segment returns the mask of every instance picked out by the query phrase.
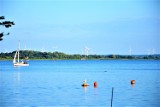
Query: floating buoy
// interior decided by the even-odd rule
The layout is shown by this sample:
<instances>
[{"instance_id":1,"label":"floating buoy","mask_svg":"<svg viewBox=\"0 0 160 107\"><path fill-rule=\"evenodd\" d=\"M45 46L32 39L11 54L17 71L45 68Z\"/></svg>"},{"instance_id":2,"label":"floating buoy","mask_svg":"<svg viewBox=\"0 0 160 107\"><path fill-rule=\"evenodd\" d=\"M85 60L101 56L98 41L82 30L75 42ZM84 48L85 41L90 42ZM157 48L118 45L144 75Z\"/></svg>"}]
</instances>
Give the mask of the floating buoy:
<instances>
[{"instance_id":1,"label":"floating buoy","mask_svg":"<svg viewBox=\"0 0 160 107\"><path fill-rule=\"evenodd\" d=\"M82 81L85 82L81 85L84 87L89 86L89 83L88 85L86 80Z\"/></svg>"},{"instance_id":2,"label":"floating buoy","mask_svg":"<svg viewBox=\"0 0 160 107\"><path fill-rule=\"evenodd\" d=\"M85 83L81 85L84 87L88 86L90 85Z\"/></svg>"},{"instance_id":3,"label":"floating buoy","mask_svg":"<svg viewBox=\"0 0 160 107\"><path fill-rule=\"evenodd\" d=\"M137 82L135 80L131 80L131 84L135 84Z\"/></svg>"},{"instance_id":4,"label":"floating buoy","mask_svg":"<svg viewBox=\"0 0 160 107\"><path fill-rule=\"evenodd\" d=\"M96 82L94 82L94 88L97 88L98 87L98 83Z\"/></svg>"}]
</instances>

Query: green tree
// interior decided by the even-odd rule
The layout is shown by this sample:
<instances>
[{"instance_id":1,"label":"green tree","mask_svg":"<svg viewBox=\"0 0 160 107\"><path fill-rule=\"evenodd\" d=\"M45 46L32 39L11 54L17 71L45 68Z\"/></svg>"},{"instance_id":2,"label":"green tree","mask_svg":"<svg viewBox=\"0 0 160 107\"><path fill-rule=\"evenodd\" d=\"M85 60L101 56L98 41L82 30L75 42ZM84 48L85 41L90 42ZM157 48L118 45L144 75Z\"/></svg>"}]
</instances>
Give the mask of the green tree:
<instances>
[{"instance_id":1,"label":"green tree","mask_svg":"<svg viewBox=\"0 0 160 107\"><path fill-rule=\"evenodd\" d=\"M12 26L13 25L15 25L13 21L1 21L0 24L0 25L6 27L4 28L8 28ZM9 35L11 33L3 34L5 33L1 31L0 32L0 41L4 40L3 39L3 36L5 35ZM4 16L0 16L0 20L3 20L6 18Z\"/></svg>"}]
</instances>

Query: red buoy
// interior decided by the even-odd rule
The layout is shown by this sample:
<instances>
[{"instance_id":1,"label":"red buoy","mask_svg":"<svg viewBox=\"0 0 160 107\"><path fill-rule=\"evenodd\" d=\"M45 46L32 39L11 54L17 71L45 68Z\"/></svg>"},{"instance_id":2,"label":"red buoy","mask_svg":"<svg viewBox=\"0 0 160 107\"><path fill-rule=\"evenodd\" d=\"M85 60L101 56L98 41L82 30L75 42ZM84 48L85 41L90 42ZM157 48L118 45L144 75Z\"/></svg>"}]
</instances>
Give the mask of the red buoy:
<instances>
[{"instance_id":1,"label":"red buoy","mask_svg":"<svg viewBox=\"0 0 160 107\"><path fill-rule=\"evenodd\" d=\"M94 82L94 87L97 88L98 87L98 83L96 82Z\"/></svg>"},{"instance_id":2,"label":"red buoy","mask_svg":"<svg viewBox=\"0 0 160 107\"><path fill-rule=\"evenodd\" d=\"M131 84L135 84L137 82L135 80L131 80Z\"/></svg>"}]
</instances>

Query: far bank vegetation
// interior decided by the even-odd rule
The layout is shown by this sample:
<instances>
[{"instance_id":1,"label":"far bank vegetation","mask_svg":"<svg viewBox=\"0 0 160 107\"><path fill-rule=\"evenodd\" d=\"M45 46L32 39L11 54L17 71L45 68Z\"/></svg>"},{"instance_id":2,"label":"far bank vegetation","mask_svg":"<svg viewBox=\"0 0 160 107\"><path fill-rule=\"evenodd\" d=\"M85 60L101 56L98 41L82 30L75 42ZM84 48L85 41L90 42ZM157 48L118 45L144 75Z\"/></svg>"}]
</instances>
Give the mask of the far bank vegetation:
<instances>
[{"instance_id":1,"label":"far bank vegetation","mask_svg":"<svg viewBox=\"0 0 160 107\"><path fill-rule=\"evenodd\" d=\"M20 53L20 58L23 59L27 58L32 59L47 59L62 60L62 59L67 60L85 60L83 59L93 60L95 59L102 60L123 59L153 59L158 60L160 59L160 55L112 55L114 54L106 55L90 55L86 56L88 55L72 54L67 54L60 52L43 52L37 51L25 50L21 50ZM0 53L0 60L8 60L13 59L14 55L16 51L12 51L14 52L4 53Z\"/></svg>"}]
</instances>

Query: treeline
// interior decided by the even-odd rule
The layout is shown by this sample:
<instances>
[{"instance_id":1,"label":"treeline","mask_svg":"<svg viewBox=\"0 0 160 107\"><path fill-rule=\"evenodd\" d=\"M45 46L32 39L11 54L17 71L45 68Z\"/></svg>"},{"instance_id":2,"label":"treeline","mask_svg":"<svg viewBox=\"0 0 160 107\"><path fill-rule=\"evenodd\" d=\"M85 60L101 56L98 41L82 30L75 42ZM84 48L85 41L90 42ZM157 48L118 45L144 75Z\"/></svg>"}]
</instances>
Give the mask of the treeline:
<instances>
[{"instance_id":1,"label":"treeline","mask_svg":"<svg viewBox=\"0 0 160 107\"><path fill-rule=\"evenodd\" d=\"M23 50L21 51L20 52L20 59L26 59L24 58L35 59L56 59L54 60L63 59L77 59L81 60L86 59L99 59L103 60L108 59L153 59L158 60L160 59L160 55L159 54L157 55L112 55L114 54L110 55L91 55L85 56L87 55L74 54L70 55L72 54L67 54L60 52L45 52L35 51L27 50ZM14 52L6 53L0 53L0 59L2 60L9 59L13 59L16 52L17 51L12 51Z\"/></svg>"}]
</instances>

